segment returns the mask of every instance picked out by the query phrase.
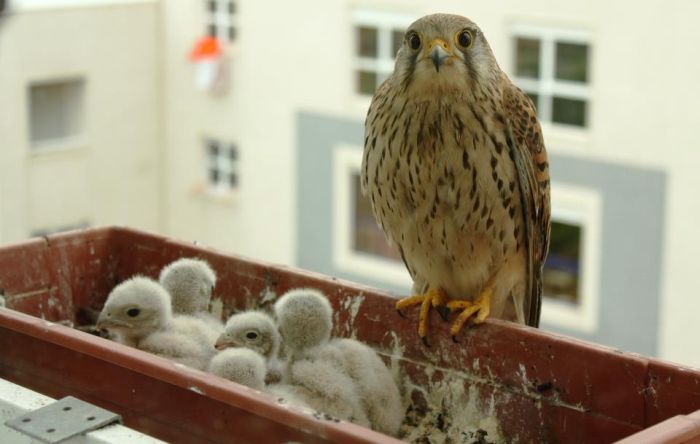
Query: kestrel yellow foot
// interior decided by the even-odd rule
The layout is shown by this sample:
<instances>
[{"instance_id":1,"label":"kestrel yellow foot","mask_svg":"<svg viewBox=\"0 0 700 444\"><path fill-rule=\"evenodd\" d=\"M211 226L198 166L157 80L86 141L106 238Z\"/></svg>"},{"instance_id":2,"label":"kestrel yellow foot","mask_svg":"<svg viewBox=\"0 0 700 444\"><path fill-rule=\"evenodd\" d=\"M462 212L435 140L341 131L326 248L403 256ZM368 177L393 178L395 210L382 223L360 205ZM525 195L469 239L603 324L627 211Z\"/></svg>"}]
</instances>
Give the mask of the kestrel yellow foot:
<instances>
[{"instance_id":1,"label":"kestrel yellow foot","mask_svg":"<svg viewBox=\"0 0 700 444\"><path fill-rule=\"evenodd\" d=\"M429 288L426 294L422 295L415 295L399 300L396 304L396 309L402 317L401 309L415 305L421 304L418 326L418 332L419 336L425 345L429 346L427 340L427 336L429 313L430 307L435 307L445 321L450 310L446 308L448 298L444 291L440 289Z\"/></svg>"},{"instance_id":2,"label":"kestrel yellow foot","mask_svg":"<svg viewBox=\"0 0 700 444\"><path fill-rule=\"evenodd\" d=\"M474 302L463 300L450 300L447 305L451 310L463 310L455 320L451 327L451 333L452 337L456 342L456 337L462 329L466 322L475 314L472 324L479 324L483 322L489 314L490 310L490 300L493 290L492 286L486 286L483 290L478 298Z\"/></svg>"}]
</instances>

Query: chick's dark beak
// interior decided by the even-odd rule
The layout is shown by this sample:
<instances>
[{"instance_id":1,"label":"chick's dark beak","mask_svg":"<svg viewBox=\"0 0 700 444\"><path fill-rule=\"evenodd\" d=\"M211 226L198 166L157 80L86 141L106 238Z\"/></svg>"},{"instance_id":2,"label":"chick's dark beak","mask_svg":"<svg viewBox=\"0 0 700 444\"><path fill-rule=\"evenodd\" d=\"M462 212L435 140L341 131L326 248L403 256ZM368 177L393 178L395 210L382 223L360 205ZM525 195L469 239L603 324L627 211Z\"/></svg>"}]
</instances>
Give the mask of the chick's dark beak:
<instances>
[{"instance_id":1,"label":"chick's dark beak","mask_svg":"<svg viewBox=\"0 0 700 444\"><path fill-rule=\"evenodd\" d=\"M429 56L434 65L437 72L439 72L440 68L443 63L450 55L444 48L442 44L433 44Z\"/></svg>"}]
</instances>

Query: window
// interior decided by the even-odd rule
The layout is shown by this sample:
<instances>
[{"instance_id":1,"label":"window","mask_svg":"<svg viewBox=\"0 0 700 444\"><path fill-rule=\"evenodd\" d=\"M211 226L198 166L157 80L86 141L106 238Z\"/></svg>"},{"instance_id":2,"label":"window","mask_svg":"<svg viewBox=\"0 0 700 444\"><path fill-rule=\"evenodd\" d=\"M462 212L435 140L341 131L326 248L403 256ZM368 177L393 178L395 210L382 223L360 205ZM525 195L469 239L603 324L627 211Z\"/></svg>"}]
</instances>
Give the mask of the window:
<instances>
[{"instance_id":1,"label":"window","mask_svg":"<svg viewBox=\"0 0 700 444\"><path fill-rule=\"evenodd\" d=\"M84 81L80 79L67 80L34 83L29 86L29 126L31 143L35 148L52 144L59 143L82 136L84 121Z\"/></svg>"},{"instance_id":2,"label":"window","mask_svg":"<svg viewBox=\"0 0 700 444\"><path fill-rule=\"evenodd\" d=\"M239 187L238 155L238 151L236 146L232 144L225 144L216 140L211 139L206 142L207 166L207 180L210 190L217 192L228 192Z\"/></svg>"},{"instance_id":3,"label":"window","mask_svg":"<svg viewBox=\"0 0 700 444\"><path fill-rule=\"evenodd\" d=\"M553 221L551 226L550 245L549 253L544 266L543 274L544 294L548 297L568 302L575 305L579 304L579 282L582 232L582 228L580 224Z\"/></svg>"},{"instance_id":4,"label":"window","mask_svg":"<svg viewBox=\"0 0 700 444\"><path fill-rule=\"evenodd\" d=\"M530 97L534 102L541 121L577 127L585 127L589 126L590 88L590 49L587 36L571 31L544 29L523 26L514 28L514 59L515 81Z\"/></svg>"},{"instance_id":5,"label":"window","mask_svg":"<svg viewBox=\"0 0 700 444\"><path fill-rule=\"evenodd\" d=\"M362 147L337 147L334 153L333 188L333 255L334 265L342 271L384 282L408 289L413 284L395 246L389 244L384 233L380 229L372 213L369 200L360 192L360 170L362 154Z\"/></svg>"},{"instance_id":6,"label":"window","mask_svg":"<svg viewBox=\"0 0 700 444\"><path fill-rule=\"evenodd\" d=\"M387 240L385 235L378 225L371 209L371 203L368 197L362 195L360 175L359 171L351 174L352 188L352 192L354 199L352 211L354 215L352 231L353 242L352 245L355 251L372 255L382 258L396 261L401 263L401 257L396 247L390 245Z\"/></svg>"},{"instance_id":7,"label":"window","mask_svg":"<svg viewBox=\"0 0 700 444\"><path fill-rule=\"evenodd\" d=\"M373 95L376 88L393 72L395 57L402 44L406 28L414 21L413 17L394 14L382 13L371 11L355 11L353 18L355 44L354 53L356 57L355 66L355 91L362 95Z\"/></svg>"},{"instance_id":8,"label":"window","mask_svg":"<svg viewBox=\"0 0 700 444\"><path fill-rule=\"evenodd\" d=\"M543 296L546 300L542 305L542 321L557 326L590 333L596 330L598 322L598 300L602 205L601 197L598 192L585 188L571 186L554 182L552 186L552 226L549 253L543 269Z\"/></svg>"},{"instance_id":9,"label":"window","mask_svg":"<svg viewBox=\"0 0 700 444\"><path fill-rule=\"evenodd\" d=\"M236 39L238 26L237 21L237 3L233 0L207 0L206 3L208 22L207 20L207 35L218 38L222 42L227 41L232 42Z\"/></svg>"},{"instance_id":10,"label":"window","mask_svg":"<svg viewBox=\"0 0 700 444\"><path fill-rule=\"evenodd\" d=\"M30 237L41 237L73 230L85 229L89 227L89 222L80 222L78 223L60 226L56 226L48 228L35 229L30 232Z\"/></svg>"}]
</instances>

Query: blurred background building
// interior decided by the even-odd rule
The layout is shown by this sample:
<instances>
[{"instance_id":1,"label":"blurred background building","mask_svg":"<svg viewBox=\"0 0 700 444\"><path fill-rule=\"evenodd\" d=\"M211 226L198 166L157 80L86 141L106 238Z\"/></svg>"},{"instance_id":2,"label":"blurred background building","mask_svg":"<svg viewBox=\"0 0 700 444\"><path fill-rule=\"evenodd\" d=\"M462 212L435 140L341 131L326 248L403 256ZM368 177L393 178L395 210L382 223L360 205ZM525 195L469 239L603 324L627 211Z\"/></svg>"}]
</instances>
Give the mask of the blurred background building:
<instances>
[{"instance_id":1,"label":"blurred background building","mask_svg":"<svg viewBox=\"0 0 700 444\"><path fill-rule=\"evenodd\" d=\"M364 118L373 90L393 69L393 59L407 25L424 14L440 11L464 14L480 24L504 70L529 94L537 106L551 159L553 219L552 244L546 270L542 327L623 349L700 366L696 327L700 320L700 305L695 279L700 238L695 222L700 216L700 151L694 133L700 118L700 59L694 56L700 2L543 0L484 2L397 0L302 0L295 2L266 2L243 0L9 0L0 16L0 244L72 228L118 223L196 241L228 251L278 263L290 264L405 294L411 284L407 273L377 228L366 200L357 191Z\"/></svg>"}]
</instances>

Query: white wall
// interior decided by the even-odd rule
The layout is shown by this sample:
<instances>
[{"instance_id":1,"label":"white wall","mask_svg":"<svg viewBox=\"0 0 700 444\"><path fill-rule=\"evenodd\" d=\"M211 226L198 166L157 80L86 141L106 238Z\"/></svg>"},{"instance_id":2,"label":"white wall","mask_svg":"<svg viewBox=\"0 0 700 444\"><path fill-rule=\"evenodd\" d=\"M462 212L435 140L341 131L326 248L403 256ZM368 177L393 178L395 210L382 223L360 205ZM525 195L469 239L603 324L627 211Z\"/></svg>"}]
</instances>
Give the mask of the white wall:
<instances>
[{"instance_id":1,"label":"white wall","mask_svg":"<svg viewBox=\"0 0 700 444\"><path fill-rule=\"evenodd\" d=\"M0 240L4 243L26 238L31 231L88 222L92 225L125 224L152 230L158 229L159 154L160 140L159 113L159 19L157 3L152 2L130 3L105 7L43 8L14 8L0 22L0 198L3 202L1 218L3 222ZM85 79L85 130L79 139L63 142L48 150L33 150L30 143L28 117L28 87L32 82L79 77Z\"/></svg>"}]
</instances>

